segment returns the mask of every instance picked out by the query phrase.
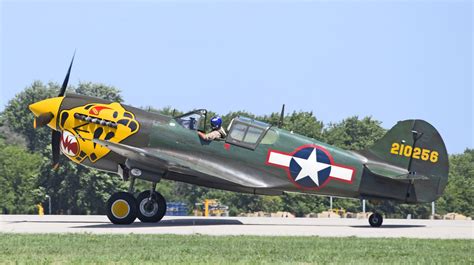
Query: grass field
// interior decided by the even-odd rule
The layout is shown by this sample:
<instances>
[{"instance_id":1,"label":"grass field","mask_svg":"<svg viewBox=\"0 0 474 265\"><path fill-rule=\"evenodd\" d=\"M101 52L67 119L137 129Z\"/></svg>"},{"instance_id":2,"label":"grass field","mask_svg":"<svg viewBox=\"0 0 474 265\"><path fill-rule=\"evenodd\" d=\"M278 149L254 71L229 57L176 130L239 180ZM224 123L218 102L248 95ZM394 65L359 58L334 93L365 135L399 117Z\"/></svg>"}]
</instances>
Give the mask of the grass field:
<instances>
[{"instance_id":1,"label":"grass field","mask_svg":"<svg viewBox=\"0 0 474 265\"><path fill-rule=\"evenodd\" d=\"M473 264L474 240L392 239L338 238L303 237L214 236L195 235L191 236L165 235L104 235L82 234L51 234L39 235L17 234L0 234L0 263L133 263L137 264L146 263L165 263L169 264L184 263L206 263L211 264L234 263L252 264L267 263L285 263L289 264L314 263L324 264L329 263L349 264L378 263L405 263L444 264L448 263L465 264Z\"/></svg>"}]
</instances>

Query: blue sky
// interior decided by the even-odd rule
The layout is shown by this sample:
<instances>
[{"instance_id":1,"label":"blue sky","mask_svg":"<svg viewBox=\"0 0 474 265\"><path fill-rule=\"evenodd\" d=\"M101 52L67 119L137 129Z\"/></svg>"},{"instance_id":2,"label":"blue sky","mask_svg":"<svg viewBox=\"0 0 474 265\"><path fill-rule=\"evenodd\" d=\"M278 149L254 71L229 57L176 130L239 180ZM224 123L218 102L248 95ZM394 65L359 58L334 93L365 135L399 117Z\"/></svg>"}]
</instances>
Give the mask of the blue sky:
<instances>
[{"instance_id":1,"label":"blue sky","mask_svg":"<svg viewBox=\"0 0 474 265\"><path fill-rule=\"evenodd\" d=\"M318 118L326 123L339 121L352 115L371 116L382 121L385 128L389 128L399 120L421 117L431 123L441 132L450 153L460 153L467 147L473 148L472 11L472 1L256 1L233 1L229 3L218 1L118 1L1 1L1 69L0 110L16 94L35 80L62 82L72 53L78 48L70 83L77 84L81 81L101 82L121 88L126 103L137 106L172 107L183 110L203 107L224 114L230 111L245 110L258 114L267 114L278 111L284 102L288 111L298 110L313 111Z\"/></svg>"}]
</instances>

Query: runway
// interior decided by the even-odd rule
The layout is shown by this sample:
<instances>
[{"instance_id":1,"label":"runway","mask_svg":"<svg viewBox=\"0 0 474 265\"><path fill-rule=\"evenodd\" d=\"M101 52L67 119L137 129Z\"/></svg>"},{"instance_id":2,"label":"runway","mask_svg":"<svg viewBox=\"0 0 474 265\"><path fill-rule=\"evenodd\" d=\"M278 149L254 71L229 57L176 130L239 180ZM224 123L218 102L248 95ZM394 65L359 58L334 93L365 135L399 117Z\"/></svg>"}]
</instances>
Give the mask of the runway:
<instances>
[{"instance_id":1,"label":"runway","mask_svg":"<svg viewBox=\"0 0 474 265\"><path fill-rule=\"evenodd\" d=\"M401 237L412 238L470 239L474 239L474 232L473 221L427 220L386 219L380 228L371 228L366 219L334 219L300 218L274 218L252 217L197 217L191 216L177 217L166 216L160 223L152 224L137 221L131 225L114 225L104 216L47 215L43 216L33 215L0 215L0 233L80 233L103 234L171 234L190 235L194 234L217 235L248 235L271 236L309 236L332 237L382 237L397 238Z\"/></svg>"}]
</instances>

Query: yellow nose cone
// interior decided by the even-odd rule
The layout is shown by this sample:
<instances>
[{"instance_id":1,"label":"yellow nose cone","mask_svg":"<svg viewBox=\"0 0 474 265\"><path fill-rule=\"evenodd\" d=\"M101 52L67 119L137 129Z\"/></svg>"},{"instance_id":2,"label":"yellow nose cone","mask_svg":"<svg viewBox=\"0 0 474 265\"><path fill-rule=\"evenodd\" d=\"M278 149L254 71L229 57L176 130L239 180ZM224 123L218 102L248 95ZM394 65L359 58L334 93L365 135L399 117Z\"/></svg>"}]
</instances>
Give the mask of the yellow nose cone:
<instances>
[{"instance_id":1,"label":"yellow nose cone","mask_svg":"<svg viewBox=\"0 0 474 265\"><path fill-rule=\"evenodd\" d=\"M49 98L29 105L29 109L33 112L35 116L38 116L44 113L48 113L48 112L52 113L54 117L52 119L47 125L53 129L57 128L56 127L56 123L59 110L61 103L64 98L65 97L56 97L52 98Z\"/></svg>"}]
</instances>

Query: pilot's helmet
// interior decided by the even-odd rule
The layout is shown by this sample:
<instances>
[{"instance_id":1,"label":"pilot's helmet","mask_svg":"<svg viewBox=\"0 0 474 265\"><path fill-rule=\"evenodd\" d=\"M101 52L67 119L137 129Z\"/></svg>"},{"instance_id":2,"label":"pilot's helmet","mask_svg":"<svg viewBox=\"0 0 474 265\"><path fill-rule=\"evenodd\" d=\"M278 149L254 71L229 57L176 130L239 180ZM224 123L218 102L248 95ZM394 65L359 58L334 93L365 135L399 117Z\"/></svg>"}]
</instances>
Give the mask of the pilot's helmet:
<instances>
[{"instance_id":1,"label":"pilot's helmet","mask_svg":"<svg viewBox=\"0 0 474 265\"><path fill-rule=\"evenodd\" d=\"M210 121L212 129L219 129L222 125L222 120L220 116L215 116L211 118Z\"/></svg>"}]
</instances>

